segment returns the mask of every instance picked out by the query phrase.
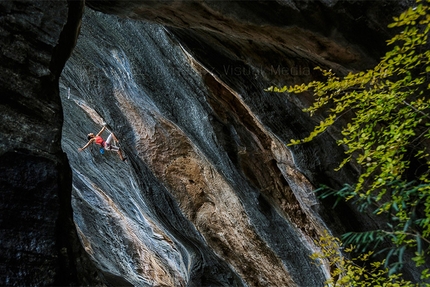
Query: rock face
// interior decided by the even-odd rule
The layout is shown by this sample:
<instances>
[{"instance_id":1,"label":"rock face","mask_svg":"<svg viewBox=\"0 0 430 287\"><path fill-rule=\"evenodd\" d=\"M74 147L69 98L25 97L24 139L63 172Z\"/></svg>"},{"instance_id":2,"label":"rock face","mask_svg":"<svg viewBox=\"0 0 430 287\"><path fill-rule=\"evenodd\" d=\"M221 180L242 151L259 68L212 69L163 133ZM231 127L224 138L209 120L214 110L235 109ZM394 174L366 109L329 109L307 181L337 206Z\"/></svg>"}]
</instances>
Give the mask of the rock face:
<instances>
[{"instance_id":1,"label":"rock face","mask_svg":"<svg viewBox=\"0 0 430 287\"><path fill-rule=\"evenodd\" d=\"M287 168L292 162L291 155L279 141L261 126L239 98L189 58L161 26L133 21L128 21L88 11L78 45L62 76L63 103L65 111L64 148L69 154L74 177L74 206L76 221L86 248L107 274L124 278L134 285L179 286L294 286L320 286L324 280L324 271L307 259L314 248L309 234L317 234L323 224L313 214L310 205L303 208L284 178L281 171L295 173ZM128 164L121 162L115 153L100 155L97 147L81 154L76 153L77 146L85 144L86 133L98 130L103 119L109 123L116 133L129 160ZM298 192L310 192L310 186L303 177L296 183ZM276 153L285 168L279 169L271 153ZM101 28L117 25L115 30L100 33ZM115 45L102 46L99 41L106 41Z\"/></svg>"},{"instance_id":2,"label":"rock face","mask_svg":"<svg viewBox=\"0 0 430 287\"><path fill-rule=\"evenodd\" d=\"M77 284L95 282L85 280L86 272L95 271L80 245L72 219L71 198L71 171L66 156L61 149L62 109L58 91L58 79L62 68L73 47L73 42L76 38L84 3L75 2L68 6L67 1L14 2L1 1L0 6L0 60L1 64L0 81L1 98L0 103L0 190L1 197L0 240L0 286L32 286Z\"/></svg>"},{"instance_id":3,"label":"rock face","mask_svg":"<svg viewBox=\"0 0 430 287\"><path fill-rule=\"evenodd\" d=\"M382 54L388 32L385 28L392 15L401 10L408 1L291 1L281 2L199 1L88 1L76 47L62 70L76 39L83 4L77 1L1 2L0 14L2 44L1 101L0 182L2 198L1 241L1 285L62 285L79 284L125 286L322 286L329 273L328 267L315 265L308 256L317 249L313 241L327 228L336 235L346 230L371 228L372 221L344 205L335 211L320 203L312 192L321 182L336 187L353 179L358 171L349 166L336 174L333 170L343 157L330 131L309 144L291 148L285 146L291 139L306 136L320 117L310 118L300 110L311 101L310 97L264 93L267 86L298 83L320 77L313 69L317 64L341 72L369 67ZM103 121L116 134L128 162L122 162L114 152L106 151L102 155L94 145L80 153L76 150L86 144L86 134L100 131ZM78 244L76 229L85 252ZM62 150L59 144L62 126ZM74 227L70 203L73 207Z\"/></svg>"},{"instance_id":4,"label":"rock face","mask_svg":"<svg viewBox=\"0 0 430 287\"><path fill-rule=\"evenodd\" d=\"M351 166L337 173L333 171L342 158L342 152L329 132L310 144L290 149L285 146L291 139L305 136L319 119L308 118L300 109L310 102L309 98L266 93L263 89L273 84L296 83L317 77L312 68L318 64L341 71L369 66L382 51L385 18L371 26L371 13L379 13L384 5L345 4L333 7L319 2L314 6L297 1L302 10L270 2L248 7L229 1L235 8L210 6L228 3L160 2L113 2L112 6L98 1L87 4L104 12L163 23L167 26L136 20L130 20L87 10L78 43L62 75L61 92L65 114L63 148L68 154L73 173L73 204L75 220L84 246L107 278L122 285L147 286L322 286L329 271L327 267L313 264L308 256L317 249L313 242L327 227L334 232L371 227L368 219L345 206L335 212L319 204L312 191L320 183L338 186L354 178L356 171ZM99 131L103 122L107 123L119 138L129 162L123 163L115 153L106 152L103 156L94 145L79 155L77 148L86 144L86 134ZM342 23L354 23L375 42L371 46ZM339 10L359 8L367 15L365 22ZM284 8L278 15L292 15L287 22L267 17L278 8ZM264 14L250 17L249 13L259 11Z\"/></svg>"}]
</instances>

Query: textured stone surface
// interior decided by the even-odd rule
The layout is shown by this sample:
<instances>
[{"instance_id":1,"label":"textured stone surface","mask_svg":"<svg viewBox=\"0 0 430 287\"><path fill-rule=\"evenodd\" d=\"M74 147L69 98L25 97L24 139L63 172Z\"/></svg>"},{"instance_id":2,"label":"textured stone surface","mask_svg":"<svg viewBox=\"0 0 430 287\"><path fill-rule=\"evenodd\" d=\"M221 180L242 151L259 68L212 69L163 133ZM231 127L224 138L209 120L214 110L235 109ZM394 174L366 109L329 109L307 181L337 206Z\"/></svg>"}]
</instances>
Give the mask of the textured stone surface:
<instances>
[{"instance_id":1,"label":"textured stone surface","mask_svg":"<svg viewBox=\"0 0 430 287\"><path fill-rule=\"evenodd\" d=\"M316 249L313 242L327 226L336 234L345 230L370 228L375 223L345 206L333 211L318 202L312 191L320 182L336 186L353 179L356 172L352 166L334 174L342 153L329 131L312 143L289 149L285 145L290 139L304 136L320 118L309 118L300 111L311 98L264 93L263 89L272 84L296 83L318 77L311 68L321 64L341 72L368 67L382 54L390 16L409 1L206 1L122 1L87 1L88 6L104 12L134 19L130 20L87 10L78 44L66 66L60 82L61 105L59 97L58 77L74 46L80 23L83 3L78 1L0 1L0 92L0 192L0 285L35 286L50 285L172 286L322 286L328 272L327 267L313 265L308 256ZM99 131L104 120L119 137L128 162L121 162L115 154L107 152L102 156L95 146L79 154L76 149L85 143L87 133Z\"/></svg>"},{"instance_id":2,"label":"textured stone surface","mask_svg":"<svg viewBox=\"0 0 430 287\"><path fill-rule=\"evenodd\" d=\"M187 55L160 26L125 20L88 11L77 46L63 73L61 84L65 117L63 148L69 155L74 175L74 206L76 220L86 247L105 272L124 277L135 286L139 284L205 286L320 286L324 280L324 271L309 261L308 257L314 248L312 238L322 229L322 223L308 206L300 204L282 174L272 154L272 148L286 167L293 165L290 153L254 116L239 99L195 62L191 63ZM110 124L119 137L129 160L128 164L121 162L116 154L100 154L96 146L78 155L77 148L85 143L86 133L100 129L102 120L99 115ZM310 192L308 181L303 176L294 179L296 192ZM101 29L115 25L115 29L100 33ZM286 173L298 172L286 169Z\"/></svg>"},{"instance_id":3,"label":"textured stone surface","mask_svg":"<svg viewBox=\"0 0 430 287\"><path fill-rule=\"evenodd\" d=\"M263 89L274 83L291 83L309 80L318 75L313 72L314 65L324 65L342 71L369 65L380 51L381 39L385 32L369 26L372 18L359 22L361 31L372 30L372 39L378 42L371 46L345 31L324 35L322 30L327 29L344 20L327 17L327 27L315 24L302 27L275 27L271 19L260 16L261 23L252 23L244 11L248 8L255 12L262 8L237 5L237 9L223 10L223 20L211 18L213 14L200 11L200 4L179 1L173 9L168 2L153 3L144 1L134 7L132 3L112 2L125 7L113 8L102 2L91 2L90 6L108 12L161 22L169 27L87 11L77 46L62 75L61 92L65 114L63 148L68 154L73 172L75 220L84 246L108 279L126 284L153 286L322 286L328 272L325 266L318 267L309 260L309 256L316 248L313 242L327 225L334 232L372 227L374 223L365 216L356 214L345 205L335 212L320 205L313 193L314 185L324 183L337 186L352 179L356 171L351 166L338 173L333 171L343 156L329 131L310 144L290 149L285 144L292 138L305 136L319 118L309 119L300 109L309 102L309 98L265 93ZM76 149L86 143L86 133L99 131L102 121L106 121L121 140L121 145L129 160L123 164L114 152L101 155L95 146L79 154ZM326 5L317 4L320 10L313 17L322 17L326 11L345 19L350 15L339 13ZM323 50L315 48L315 41L327 43ZM231 11L230 26L226 26L227 11ZM358 3L368 13L382 10L373 10ZM309 13L310 6L298 1ZM173 10L179 14L175 18L168 12ZM178 19L191 21L182 25ZM296 14L297 25L303 23ZM383 21L375 24L383 28Z\"/></svg>"},{"instance_id":4,"label":"textured stone surface","mask_svg":"<svg viewBox=\"0 0 430 287\"><path fill-rule=\"evenodd\" d=\"M32 286L77 284L96 281L86 281L86 273L95 270L80 245L72 219L71 200L71 171L66 157L61 148L62 109L58 91L58 77L66 59L70 54L77 32L82 2L76 2L69 7L67 1L0 1L0 89L1 93L0 104L0 232L0 286ZM75 261L80 261L79 267Z\"/></svg>"},{"instance_id":5,"label":"textured stone surface","mask_svg":"<svg viewBox=\"0 0 430 287\"><path fill-rule=\"evenodd\" d=\"M385 49L385 39L388 35L386 25L394 14L402 10L405 5L414 3L410 0L396 1L387 0L377 1L356 1L352 0L334 1L289 0L285 1L144 1L94 1L90 0L86 2L88 6L100 11L131 18L148 20L171 27L185 28L191 35L200 30L221 35L228 35L232 38L239 39L245 39L257 42L270 43L284 47L297 58L304 57L320 62L332 63L336 66L345 65L360 68L370 63L380 56L381 50Z\"/></svg>"}]
</instances>

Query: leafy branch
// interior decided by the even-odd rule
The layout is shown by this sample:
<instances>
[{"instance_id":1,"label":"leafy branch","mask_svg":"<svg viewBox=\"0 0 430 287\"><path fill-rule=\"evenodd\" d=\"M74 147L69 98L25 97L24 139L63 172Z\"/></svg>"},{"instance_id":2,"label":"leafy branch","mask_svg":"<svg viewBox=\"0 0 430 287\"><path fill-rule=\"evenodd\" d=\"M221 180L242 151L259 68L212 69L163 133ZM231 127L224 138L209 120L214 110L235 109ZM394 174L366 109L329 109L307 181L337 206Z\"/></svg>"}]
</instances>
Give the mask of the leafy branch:
<instances>
[{"instance_id":1,"label":"leafy branch","mask_svg":"<svg viewBox=\"0 0 430 287\"><path fill-rule=\"evenodd\" d=\"M315 100L312 105L304 110L312 116L317 112L323 112L324 118L307 137L300 139L291 139L290 146L311 141L324 132L348 111L353 113L352 119L341 127L341 139L336 142L345 148L345 158L339 165L338 170L350 162L361 166L361 172L354 185L346 186L339 190L327 189L319 189L321 198L336 196L336 204L341 200L352 200L360 211L372 210L376 215L384 215L388 218L386 228L362 233L349 233L342 237L344 241L357 244L366 249L377 246L384 241L390 241L393 247L388 248L385 263L389 270L390 276L399 271L403 263L403 253L407 250L414 250L416 255L413 259L418 266L427 264L430 253L430 181L429 177L430 153L430 122L430 84L427 76L430 71L430 53L428 39L430 28L430 0L418 1L415 6L410 8L394 19L389 27L398 27L404 29L386 42L391 48L374 68L341 76L337 75L331 70L327 70L317 67L324 77L325 81L313 81L307 84L281 87L269 87L266 91L298 94L311 91ZM428 169L412 176L406 172L412 169L411 156L416 160L425 162ZM422 272L422 280L429 280L430 272L428 268ZM397 255L397 262L389 263L393 255Z\"/></svg>"}]
</instances>

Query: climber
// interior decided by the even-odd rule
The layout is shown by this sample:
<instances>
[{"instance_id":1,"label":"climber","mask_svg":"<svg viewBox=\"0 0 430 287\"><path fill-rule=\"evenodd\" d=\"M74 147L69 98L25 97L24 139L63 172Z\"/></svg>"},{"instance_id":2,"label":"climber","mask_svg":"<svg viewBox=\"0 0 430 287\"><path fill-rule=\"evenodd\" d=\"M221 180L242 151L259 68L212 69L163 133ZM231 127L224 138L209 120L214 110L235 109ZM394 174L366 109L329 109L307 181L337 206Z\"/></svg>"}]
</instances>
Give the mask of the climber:
<instances>
[{"instance_id":1,"label":"climber","mask_svg":"<svg viewBox=\"0 0 430 287\"><path fill-rule=\"evenodd\" d=\"M112 138L115 142L119 142L115 135L111 132L106 141L100 136L106 128L106 126L103 126L103 127L97 135L92 134L94 133L89 133L87 137L88 141L89 140L87 144L83 147L78 149L79 152L87 148L90 144L95 143L99 145L104 149L110 151L116 151L120 157L122 161L123 161L127 160L123 156L121 151L119 147L111 144Z\"/></svg>"}]
</instances>

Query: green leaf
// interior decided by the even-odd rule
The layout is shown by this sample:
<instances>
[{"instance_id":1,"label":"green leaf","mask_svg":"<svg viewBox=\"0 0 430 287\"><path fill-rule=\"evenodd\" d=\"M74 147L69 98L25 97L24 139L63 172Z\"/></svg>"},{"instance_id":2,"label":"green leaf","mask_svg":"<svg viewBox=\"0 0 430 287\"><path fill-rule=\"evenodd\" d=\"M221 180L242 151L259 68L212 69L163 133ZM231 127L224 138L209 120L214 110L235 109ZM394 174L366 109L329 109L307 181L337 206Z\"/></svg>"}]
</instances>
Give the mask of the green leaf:
<instances>
[{"instance_id":1,"label":"green leaf","mask_svg":"<svg viewBox=\"0 0 430 287\"><path fill-rule=\"evenodd\" d=\"M430 30L430 0L419 2L414 9L409 9L394 19L388 27L403 30L387 41L388 51L374 68L364 71L351 72L342 78L333 71L319 67L315 68L326 79L297 85L287 88L287 92L299 94L305 91L312 93L314 97L313 103L303 110L312 116L317 115L323 119L304 139L294 139L287 145L293 145L310 141L328 130L330 134L345 151L345 156L336 170L351 164L358 172L356 181L350 188L326 189L317 193L320 200L333 197L335 206L342 201L349 201L361 212L371 212L387 221L380 230L343 234L342 239L344 243L353 243L359 245L356 251L361 252L366 248L375 248L382 242L388 240L392 242L392 248L384 250L386 257L385 273L370 273L372 278L378 278L378 284L361 285L357 283L365 277L354 273L360 271L348 265L348 271L336 269L336 277L355 286L404 286L402 285L383 285L383 282L395 282L395 278L402 278L398 272L403 263L403 256L407 249L428 256L430 252L430 246L426 243L430 234L430 147L426 143L430 137L430 78L425 74L430 72L430 51L427 43ZM430 271L423 272L422 277L430 277ZM377 274L384 274L389 281L385 281ZM271 91L281 91L284 89L273 87ZM415 162L420 162L419 173ZM422 258L417 257L415 262L421 262ZM336 257L336 264L342 260ZM338 286L332 282L331 286ZM400 180L406 178L410 181Z\"/></svg>"}]
</instances>

